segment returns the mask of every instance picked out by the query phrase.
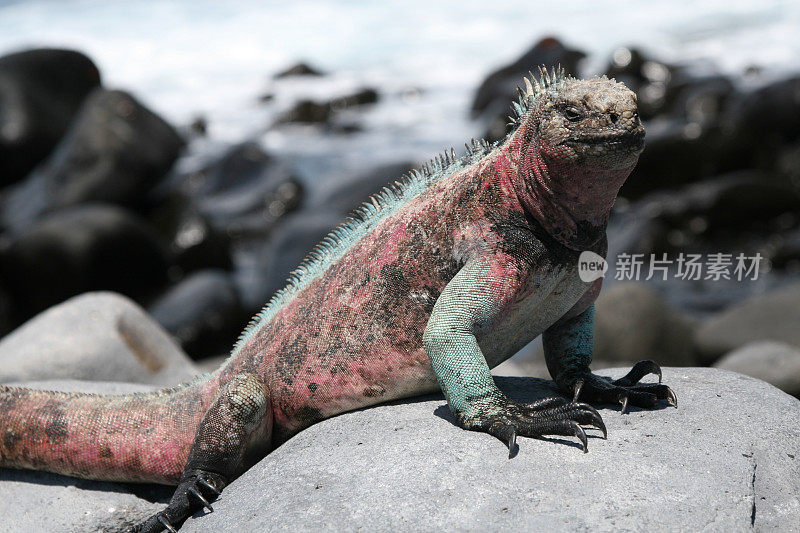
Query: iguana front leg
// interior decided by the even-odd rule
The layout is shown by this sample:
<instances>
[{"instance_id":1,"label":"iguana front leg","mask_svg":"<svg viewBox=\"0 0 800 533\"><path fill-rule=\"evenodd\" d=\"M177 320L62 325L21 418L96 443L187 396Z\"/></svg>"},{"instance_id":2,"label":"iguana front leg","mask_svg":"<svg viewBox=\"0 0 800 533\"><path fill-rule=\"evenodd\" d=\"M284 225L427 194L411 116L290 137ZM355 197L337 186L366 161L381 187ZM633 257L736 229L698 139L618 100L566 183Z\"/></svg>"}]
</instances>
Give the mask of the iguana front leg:
<instances>
[{"instance_id":1,"label":"iguana front leg","mask_svg":"<svg viewBox=\"0 0 800 533\"><path fill-rule=\"evenodd\" d=\"M570 403L563 398L548 398L532 404L521 404L508 399L495 385L487 363L476 338L476 333L492 325L506 313L520 288L524 277L515 260L505 255L471 261L449 282L437 300L423 336L423 344L450 407L460 425L467 429L487 432L508 443L510 457L514 448L516 436L573 435L580 439L587 451L587 439L582 425L595 426L605 432L605 427L598 412L588 404Z\"/></svg>"},{"instance_id":2,"label":"iguana front leg","mask_svg":"<svg viewBox=\"0 0 800 533\"><path fill-rule=\"evenodd\" d=\"M203 506L213 512L208 500L216 497L230 480L242 470L245 453L250 445L268 443L272 422L268 391L264 383L252 374L241 374L234 377L221 391L200 422L182 477L167 508L151 517L143 523L133 528L133 533L151 533L166 530L174 531L193 513Z\"/></svg>"},{"instance_id":3,"label":"iguana front leg","mask_svg":"<svg viewBox=\"0 0 800 533\"><path fill-rule=\"evenodd\" d=\"M662 399L677 407L677 399L674 393L668 386L661 384L661 368L651 360L637 362L627 375L616 380L596 375L590 371L589 366L592 359L594 320L594 306L590 305L587 309L576 316L562 318L543 333L544 352L548 369L555 382L560 388L573 394L573 400L582 399L607 403L620 403L622 413L626 412L629 404L645 408L655 407ZM659 383L638 383L644 376L651 373L659 376Z\"/></svg>"}]
</instances>

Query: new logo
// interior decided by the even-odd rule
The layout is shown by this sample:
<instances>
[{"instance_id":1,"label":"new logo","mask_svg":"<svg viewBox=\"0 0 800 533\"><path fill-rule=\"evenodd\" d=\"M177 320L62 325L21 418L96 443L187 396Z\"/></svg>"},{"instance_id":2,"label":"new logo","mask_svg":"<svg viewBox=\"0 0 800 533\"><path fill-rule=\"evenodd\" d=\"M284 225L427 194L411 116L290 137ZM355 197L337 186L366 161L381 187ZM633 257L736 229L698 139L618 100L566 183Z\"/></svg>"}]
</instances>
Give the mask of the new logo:
<instances>
[{"instance_id":1,"label":"new logo","mask_svg":"<svg viewBox=\"0 0 800 533\"><path fill-rule=\"evenodd\" d=\"M585 282L592 282L603 277L608 270L608 264L602 256L590 251L585 251L580 254L579 259L578 271L580 279Z\"/></svg>"}]
</instances>

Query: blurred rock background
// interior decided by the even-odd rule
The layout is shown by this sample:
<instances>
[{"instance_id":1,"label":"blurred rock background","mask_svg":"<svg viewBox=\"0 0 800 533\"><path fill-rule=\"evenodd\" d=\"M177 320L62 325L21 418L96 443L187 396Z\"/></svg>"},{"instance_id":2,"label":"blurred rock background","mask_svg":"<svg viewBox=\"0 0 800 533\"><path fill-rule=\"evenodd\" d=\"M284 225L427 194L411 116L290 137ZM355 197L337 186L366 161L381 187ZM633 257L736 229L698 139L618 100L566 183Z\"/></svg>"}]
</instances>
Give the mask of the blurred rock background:
<instances>
[{"instance_id":1,"label":"blurred rock background","mask_svg":"<svg viewBox=\"0 0 800 533\"><path fill-rule=\"evenodd\" d=\"M800 395L800 41L800 8L788 2L692 2L688 13L677 13L672 2L620 2L599 12L586 1L559 6L512 2L506 6L381 4L316 2L313 9L267 3L155 2L97 4L78 0L67 2L0 2L0 332L0 379L39 379L41 367L18 355L20 343L41 343L65 378L93 378L100 373L74 372L77 346L94 355L111 342L109 367L118 379L162 384L164 369L175 369L175 379L219 364L243 328L311 248L370 194L450 145L458 147L472 137L503 138L514 89L529 70L559 64L577 77L607 73L636 90L647 129L647 148L617 202L609 230L611 269L597 307L595 367L618 366L648 357L668 366L718 366L762 378L796 396ZM758 280L706 280L654 279L635 282L613 280L613 263L620 253L675 258L681 253L762 255ZM547 377L539 343L533 343L495 373ZM72 331L63 357L51 350L53 339L35 336L26 322L40 313L38 329ZM146 343L154 321L178 343L159 350ZM132 358L157 377L144 379L125 362ZM110 291L128 296L81 295L92 291ZM83 317L92 327L69 326Z\"/></svg>"}]
</instances>

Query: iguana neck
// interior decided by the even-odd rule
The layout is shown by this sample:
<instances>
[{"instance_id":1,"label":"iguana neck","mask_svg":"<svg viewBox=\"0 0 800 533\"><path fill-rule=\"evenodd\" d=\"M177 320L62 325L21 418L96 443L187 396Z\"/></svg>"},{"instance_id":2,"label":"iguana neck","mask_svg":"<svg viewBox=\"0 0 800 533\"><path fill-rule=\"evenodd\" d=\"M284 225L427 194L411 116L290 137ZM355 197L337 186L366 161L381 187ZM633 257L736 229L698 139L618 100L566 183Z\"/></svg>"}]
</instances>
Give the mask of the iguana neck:
<instances>
[{"instance_id":1,"label":"iguana neck","mask_svg":"<svg viewBox=\"0 0 800 533\"><path fill-rule=\"evenodd\" d=\"M566 247L581 251L585 250L602 238L605 232L610 210L619 190L633 167L613 170L595 170L580 167L559 165L546 157L538 147L531 148L515 135L497 151L493 165L510 170L508 174L511 185L522 207L532 217L554 238Z\"/></svg>"}]
</instances>

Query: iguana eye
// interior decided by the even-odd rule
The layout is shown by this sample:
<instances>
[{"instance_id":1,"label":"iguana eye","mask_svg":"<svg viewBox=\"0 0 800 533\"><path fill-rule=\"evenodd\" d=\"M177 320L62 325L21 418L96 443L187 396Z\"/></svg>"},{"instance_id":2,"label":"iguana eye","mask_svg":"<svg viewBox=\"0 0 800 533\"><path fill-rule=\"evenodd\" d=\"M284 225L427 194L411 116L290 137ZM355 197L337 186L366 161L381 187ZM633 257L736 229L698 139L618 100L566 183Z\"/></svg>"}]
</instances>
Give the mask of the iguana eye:
<instances>
[{"instance_id":1,"label":"iguana eye","mask_svg":"<svg viewBox=\"0 0 800 533\"><path fill-rule=\"evenodd\" d=\"M578 107L571 106L564 109L564 115L569 121L574 122L578 121L583 117L583 113Z\"/></svg>"}]
</instances>

